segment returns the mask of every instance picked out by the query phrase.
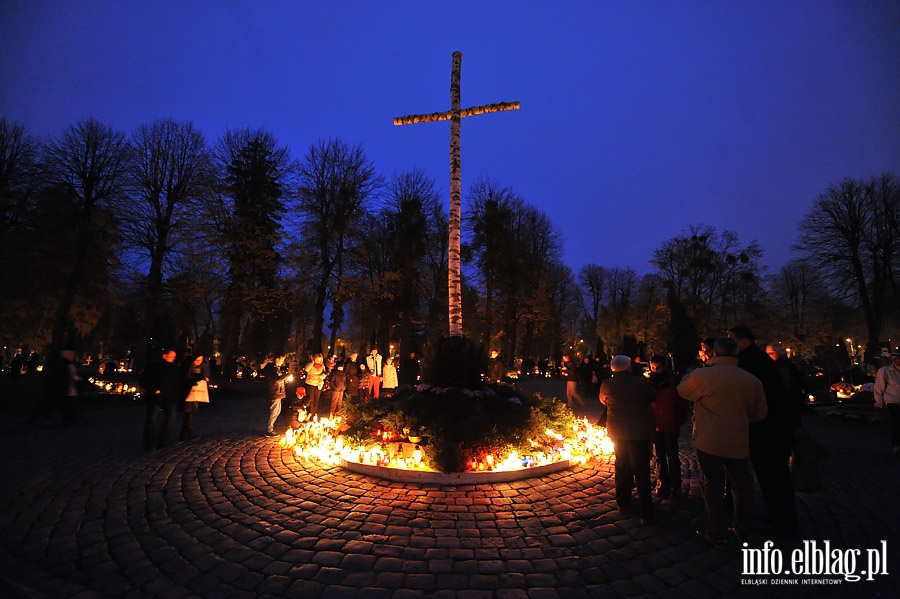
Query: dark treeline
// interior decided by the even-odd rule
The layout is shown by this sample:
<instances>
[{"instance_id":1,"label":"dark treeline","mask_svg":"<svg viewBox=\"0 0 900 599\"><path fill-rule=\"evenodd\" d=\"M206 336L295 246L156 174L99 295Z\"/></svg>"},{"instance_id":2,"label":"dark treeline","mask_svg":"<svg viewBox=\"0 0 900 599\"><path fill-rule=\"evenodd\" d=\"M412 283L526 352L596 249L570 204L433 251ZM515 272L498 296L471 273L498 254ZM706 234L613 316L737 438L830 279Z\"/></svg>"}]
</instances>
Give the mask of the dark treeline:
<instances>
[{"instance_id":1,"label":"dark treeline","mask_svg":"<svg viewBox=\"0 0 900 599\"><path fill-rule=\"evenodd\" d=\"M0 333L6 354L65 346L91 356L132 357L137 369L161 346L234 356L258 356L278 352L350 354L376 347L385 355L425 351L447 332L447 208L433 180L415 169L385 179L365 152L338 139L318 141L297 157L266 130L228 130L212 144L191 123L160 119L126 134L89 118L48 139L37 139L21 126L3 119L0 126ZM800 223L795 258L772 274L760 264L765 248L741 241L737 233L695 224L655 248L651 274L641 275L625 265L588 264L575 273L562 262L563 238L550 219L509 187L484 178L470 185L463 196L463 325L465 335L501 352L506 361L582 355L670 353L677 366L693 359L700 337L719 335L736 323L750 324L760 338L781 343L802 359L837 367L861 346L872 364L896 329L900 292L900 184L892 174L865 180L844 179L823 192Z\"/></svg>"}]
</instances>

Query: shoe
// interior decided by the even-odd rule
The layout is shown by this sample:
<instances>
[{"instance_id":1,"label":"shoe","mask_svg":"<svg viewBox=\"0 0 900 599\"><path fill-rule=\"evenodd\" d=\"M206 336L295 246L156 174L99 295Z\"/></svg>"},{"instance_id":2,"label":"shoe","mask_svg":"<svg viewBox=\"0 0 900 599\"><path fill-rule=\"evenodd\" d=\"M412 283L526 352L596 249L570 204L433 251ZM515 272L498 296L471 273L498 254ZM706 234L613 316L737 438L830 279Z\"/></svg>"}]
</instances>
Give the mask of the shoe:
<instances>
[{"instance_id":1,"label":"shoe","mask_svg":"<svg viewBox=\"0 0 900 599\"><path fill-rule=\"evenodd\" d=\"M279 436L277 432L273 431L267 431L265 434L265 436L270 437L274 437Z\"/></svg>"},{"instance_id":2,"label":"shoe","mask_svg":"<svg viewBox=\"0 0 900 599\"><path fill-rule=\"evenodd\" d=\"M634 503L633 499L628 501L617 501L616 504L618 511L623 512L629 512L634 510Z\"/></svg>"}]
</instances>

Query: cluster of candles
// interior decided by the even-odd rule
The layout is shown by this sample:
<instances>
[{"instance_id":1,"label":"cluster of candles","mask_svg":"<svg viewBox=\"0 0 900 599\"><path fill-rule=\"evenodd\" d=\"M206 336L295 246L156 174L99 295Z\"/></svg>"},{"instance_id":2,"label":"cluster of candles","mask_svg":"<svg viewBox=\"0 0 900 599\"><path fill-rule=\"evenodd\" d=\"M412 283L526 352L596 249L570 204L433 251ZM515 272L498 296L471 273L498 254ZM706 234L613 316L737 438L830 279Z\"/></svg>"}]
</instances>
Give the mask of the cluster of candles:
<instances>
[{"instance_id":1,"label":"cluster of candles","mask_svg":"<svg viewBox=\"0 0 900 599\"><path fill-rule=\"evenodd\" d=\"M342 420L340 416L325 418L314 416L309 419L302 409L299 414L300 425L295 429L289 428L281 440L282 446L290 448L298 458L321 463L325 465L338 465L341 461L408 470L429 470L423 459L423 452L419 444L403 441L404 437L392 431L378 431L369 444L353 445L346 443L340 433ZM566 460L583 463L613 454L613 445L604 428L590 423L585 419L578 419L567 435L548 429L541 438L531 440L531 450L526 456L513 451L506 455L495 452L486 452L472 459L468 466L469 471L509 471L535 467Z\"/></svg>"},{"instance_id":2,"label":"cluster of candles","mask_svg":"<svg viewBox=\"0 0 900 599\"><path fill-rule=\"evenodd\" d=\"M138 399L139 394L137 386L130 386L122 382L110 382L94 378L89 378L88 382L104 392L111 394L134 394L134 399Z\"/></svg>"},{"instance_id":3,"label":"cluster of candles","mask_svg":"<svg viewBox=\"0 0 900 599\"><path fill-rule=\"evenodd\" d=\"M296 429L288 428L281 440L282 446L292 448L295 455L299 458L320 462L326 465L337 465L342 460L387 467L407 469L426 469L421 448L416 444L412 450L409 443L399 442L401 437L391 431L379 431L371 444L354 446L346 443L344 438L340 433L342 429L342 418L338 416L323 418L316 416L309 418L305 410L300 410L298 416L300 423Z\"/></svg>"}]
</instances>

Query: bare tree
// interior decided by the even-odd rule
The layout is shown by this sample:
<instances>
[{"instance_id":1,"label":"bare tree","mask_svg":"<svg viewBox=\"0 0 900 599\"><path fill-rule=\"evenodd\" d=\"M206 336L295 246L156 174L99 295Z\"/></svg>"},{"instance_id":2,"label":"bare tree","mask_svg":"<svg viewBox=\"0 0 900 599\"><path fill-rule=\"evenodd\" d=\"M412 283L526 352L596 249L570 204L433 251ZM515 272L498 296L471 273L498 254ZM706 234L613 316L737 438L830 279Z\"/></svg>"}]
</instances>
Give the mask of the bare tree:
<instances>
[{"instance_id":1,"label":"bare tree","mask_svg":"<svg viewBox=\"0 0 900 599\"><path fill-rule=\"evenodd\" d=\"M38 172L39 145L36 139L27 133L24 126L0 118L0 299L4 308L0 317L0 335L5 339L21 338L22 313L13 314L13 302L17 302L23 308L34 303L34 297L26 299L29 294L28 283L32 278L25 261L17 258L18 248L26 247L29 242L29 213L39 181ZM21 330L14 335L13 329Z\"/></svg>"},{"instance_id":2,"label":"bare tree","mask_svg":"<svg viewBox=\"0 0 900 599\"><path fill-rule=\"evenodd\" d=\"M127 209L120 210L126 240L141 251L148 263L147 284L143 312L136 339L134 359L136 369L144 365L150 344L162 292L166 263L179 246L184 235L196 239L206 236L208 218L200 211L202 195L207 194L213 181L211 159L202 135L191 123L166 119L137 127L132 137L132 151L128 166L128 189L130 197ZM174 343L176 339L167 339L163 343Z\"/></svg>"},{"instance_id":3,"label":"bare tree","mask_svg":"<svg viewBox=\"0 0 900 599\"><path fill-rule=\"evenodd\" d=\"M315 270L309 273L311 286L314 290L314 320L309 350L316 352L322 352L325 307L340 291L346 251L350 242L348 237L356 221L365 214L365 203L379 191L382 183L373 165L366 157L361 147L350 148L338 138L313 144L299 164L299 193L298 210L301 223L301 242L316 258Z\"/></svg>"},{"instance_id":4,"label":"bare tree","mask_svg":"<svg viewBox=\"0 0 900 599\"><path fill-rule=\"evenodd\" d=\"M592 263L583 266L579 272L578 277L581 293L576 296L584 318L584 330L588 346L592 348L595 355L600 355L602 351L602 340L598 332L607 278L607 270L603 267Z\"/></svg>"},{"instance_id":5,"label":"bare tree","mask_svg":"<svg viewBox=\"0 0 900 599\"><path fill-rule=\"evenodd\" d=\"M758 262L762 253L755 241L742 248L736 234L729 231L718 233L712 227L693 225L686 233L666 241L662 246L654 251L653 265L658 269L661 277L700 330L718 330L747 317L761 290L760 281L762 268Z\"/></svg>"},{"instance_id":6,"label":"bare tree","mask_svg":"<svg viewBox=\"0 0 900 599\"><path fill-rule=\"evenodd\" d=\"M829 304L824 288L811 263L800 258L787 262L770 280L770 294L774 310L782 319L782 325L778 328L783 331L782 343L793 348L795 353L804 358L809 358L814 347L828 344L833 338L829 318Z\"/></svg>"},{"instance_id":7,"label":"bare tree","mask_svg":"<svg viewBox=\"0 0 900 599\"><path fill-rule=\"evenodd\" d=\"M880 338L888 291L897 288L893 276L900 247L900 239L895 232L900 210L900 192L896 178L888 173L880 178L866 182L848 178L831 187L818 197L810 210L800 222L800 240L797 248L814 264L819 275L830 282L834 291L862 308L866 319L867 336L866 361L874 362L880 354Z\"/></svg>"},{"instance_id":8,"label":"bare tree","mask_svg":"<svg viewBox=\"0 0 900 599\"><path fill-rule=\"evenodd\" d=\"M49 142L45 149L45 159L48 170L47 177L50 186L69 196L74 201L74 226L76 231L71 250L72 268L62 284L63 292L55 313L52 341L57 347L63 345L71 328L70 313L76 297L85 279L85 270L89 264L88 255L94 242L97 231L96 227L100 212L121 196L122 180L126 164L127 148L125 135L92 119L79 122L64 131L60 137Z\"/></svg>"},{"instance_id":9,"label":"bare tree","mask_svg":"<svg viewBox=\"0 0 900 599\"><path fill-rule=\"evenodd\" d=\"M607 310L612 326L613 333L610 337L617 343L621 343L623 335L626 331L626 324L629 317L638 280L636 271L630 268L625 269L613 268L607 271L606 283L608 301Z\"/></svg>"}]
</instances>

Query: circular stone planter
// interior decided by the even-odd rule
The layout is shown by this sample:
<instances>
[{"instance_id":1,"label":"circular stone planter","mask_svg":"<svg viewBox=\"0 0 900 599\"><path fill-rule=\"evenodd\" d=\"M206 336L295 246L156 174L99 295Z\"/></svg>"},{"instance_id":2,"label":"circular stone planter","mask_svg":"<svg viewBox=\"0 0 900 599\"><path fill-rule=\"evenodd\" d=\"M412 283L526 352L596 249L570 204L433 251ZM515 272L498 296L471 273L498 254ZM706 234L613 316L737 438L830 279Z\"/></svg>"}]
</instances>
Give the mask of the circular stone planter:
<instances>
[{"instance_id":1,"label":"circular stone planter","mask_svg":"<svg viewBox=\"0 0 900 599\"><path fill-rule=\"evenodd\" d=\"M448 485L488 484L515 481L544 476L568 469L580 463L580 460L567 460L520 470L448 473L431 471L410 470L371 465L341 459L340 463L342 467L354 472L397 482L423 484Z\"/></svg>"}]
</instances>

